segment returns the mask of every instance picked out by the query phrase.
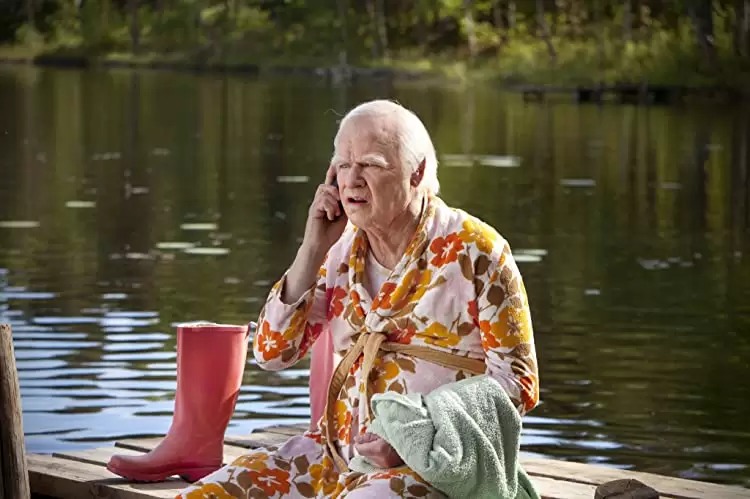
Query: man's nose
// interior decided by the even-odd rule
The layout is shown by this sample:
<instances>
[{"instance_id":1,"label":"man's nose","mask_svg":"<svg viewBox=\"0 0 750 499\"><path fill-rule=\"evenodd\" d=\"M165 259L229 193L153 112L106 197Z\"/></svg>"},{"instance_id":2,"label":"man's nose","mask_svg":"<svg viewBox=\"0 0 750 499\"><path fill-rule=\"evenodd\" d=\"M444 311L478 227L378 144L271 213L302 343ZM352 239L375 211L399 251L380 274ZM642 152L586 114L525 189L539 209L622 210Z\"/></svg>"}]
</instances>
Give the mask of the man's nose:
<instances>
[{"instance_id":1,"label":"man's nose","mask_svg":"<svg viewBox=\"0 0 750 499\"><path fill-rule=\"evenodd\" d=\"M364 179L362 175L362 168L359 164L354 164L348 169L347 174L347 184L352 187L360 187L364 185Z\"/></svg>"}]
</instances>

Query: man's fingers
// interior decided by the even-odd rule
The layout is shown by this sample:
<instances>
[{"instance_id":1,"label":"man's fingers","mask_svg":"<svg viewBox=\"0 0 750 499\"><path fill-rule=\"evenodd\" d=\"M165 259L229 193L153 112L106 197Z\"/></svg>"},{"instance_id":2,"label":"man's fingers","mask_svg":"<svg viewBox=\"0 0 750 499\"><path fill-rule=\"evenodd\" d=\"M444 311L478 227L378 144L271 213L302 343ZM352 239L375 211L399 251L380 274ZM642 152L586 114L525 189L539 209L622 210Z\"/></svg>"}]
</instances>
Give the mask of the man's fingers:
<instances>
[{"instance_id":1,"label":"man's fingers","mask_svg":"<svg viewBox=\"0 0 750 499\"><path fill-rule=\"evenodd\" d=\"M333 220L337 217L341 215L341 210L338 205L338 200L329 192L322 191L315 202L315 209L319 214L319 216L323 216L324 212L329 220Z\"/></svg>"},{"instance_id":2,"label":"man's fingers","mask_svg":"<svg viewBox=\"0 0 750 499\"><path fill-rule=\"evenodd\" d=\"M366 458L375 465L382 468L389 468L401 465L403 461L395 450L383 440L379 439L372 441L364 441L361 439L357 442L355 439L355 448L358 453Z\"/></svg>"},{"instance_id":3,"label":"man's fingers","mask_svg":"<svg viewBox=\"0 0 750 499\"><path fill-rule=\"evenodd\" d=\"M337 203L340 199L340 194L337 188L333 186L327 185L323 185L321 184L318 188L317 193L316 191L315 199L321 199L325 197L332 197Z\"/></svg>"},{"instance_id":4,"label":"man's fingers","mask_svg":"<svg viewBox=\"0 0 750 499\"><path fill-rule=\"evenodd\" d=\"M376 434L368 432L365 433L360 435L355 436L355 442L359 443L363 443L376 441L380 439L382 437L380 437Z\"/></svg>"},{"instance_id":5,"label":"man's fingers","mask_svg":"<svg viewBox=\"0 0 750 499\"><path fill-rule=\"evenodd\" d=\"M332 164L328 169L326 173L325 181L325 185L331 185L337 173L336 169Z\"/></svg>"}]
</instances>

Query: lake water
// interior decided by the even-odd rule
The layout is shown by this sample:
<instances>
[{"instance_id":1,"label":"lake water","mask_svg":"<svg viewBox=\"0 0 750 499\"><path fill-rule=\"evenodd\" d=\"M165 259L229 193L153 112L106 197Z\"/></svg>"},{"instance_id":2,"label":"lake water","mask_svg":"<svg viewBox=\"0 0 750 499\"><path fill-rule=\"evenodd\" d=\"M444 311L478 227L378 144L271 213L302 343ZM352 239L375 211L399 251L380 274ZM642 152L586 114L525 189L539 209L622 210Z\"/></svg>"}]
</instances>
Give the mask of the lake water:
<instances>
[{"instance_id":1,"label":"lake water","mask_svg":"<svg viewBox=\"0 0 750 499\"><path fill-rule=\"evenodd\" d=\"M541 374L542 404L526 418L521 450L532 454L750 487L750 110L703 105L652 107L576 105L567 101L527 104L518 96L487 87L468 88L410 82L335 87L315 79L233 77L157 72L50 70L0 66L0 320L12 323L19 370L28 449L39 452L102 446L125 437L164 434L170 425L175 381L175 323L200 319L240 323L254 320L271 284L292 260L302 234L308 203L328 164L338 117L357 102L374 97L394 98L415 110L425 121L444 160L440 170L443 199L490 222L509 240L519 261L530 295ZM281 373L262 372L250 361L229 433L241 433L275 423L305 421L308 415L307 362ZM450 155L480 155L472 165Z\"/></svg>"}]
</instances>

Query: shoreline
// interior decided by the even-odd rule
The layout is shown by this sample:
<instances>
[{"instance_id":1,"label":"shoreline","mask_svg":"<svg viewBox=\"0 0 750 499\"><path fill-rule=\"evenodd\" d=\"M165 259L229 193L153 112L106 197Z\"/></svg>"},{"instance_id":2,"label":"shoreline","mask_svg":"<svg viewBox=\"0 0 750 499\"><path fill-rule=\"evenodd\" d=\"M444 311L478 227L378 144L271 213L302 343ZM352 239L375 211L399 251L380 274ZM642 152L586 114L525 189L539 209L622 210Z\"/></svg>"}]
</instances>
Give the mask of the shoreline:
<instances>
[{"instance_id":1,"label":"shoreline","mask_svg":"<svg viewBox=\"0 0 750 499\"><path fill-rule=\"evenodd\" d=\"M0 47L0 65L77 69L139 69L160 70L206 74L229 74L259 76L298 76L323 78L335 83L349 83L364 79L386 81L483 82L503 90L519 94L528 102L545 101L547 97L564 95L578 103L603 103L613 101L624 104L675 104L690 100L730 103L750 102L750 88L717 83L701 86L663 83L653 84L643 81L612 83L583 82L579 83L532 82L516 78L504 77L488 65L469 68L461 61L457 61L453 68L438 64L431 68L410 69L402 68L409 62L397 60L395 65L368 66L364 65L316 64L312 61L288 63L270 61L262 62L201 61L196 57L181 55L174 57L135 56L131 54L88 55L74 52L56 51L25 52L13 46Z\"/></svg>"},{"instance_id":2,"label":"shoreline","mask_svg":"<svg viewBox=\"0 0 750 499\"><path fill-rule=\"evenodd\" d=\"M0 48L0 65L25 65L43 67L79 69L146 69L206 73L221 73L259 75L294 75L326 77L336 80L342 80L363 78L382 79L448 79L445 74L432 70L411 70L386 66L374 67L355 65L330 65L307 63L290 64L266 62L201 61L184 56L173 58L168 57L152 58L134 56L130 54L94 56L79 54L69 54L57 52L44 52L27 55L14 55L12 46L9 51Z\"/></svg>"}]
</instances>

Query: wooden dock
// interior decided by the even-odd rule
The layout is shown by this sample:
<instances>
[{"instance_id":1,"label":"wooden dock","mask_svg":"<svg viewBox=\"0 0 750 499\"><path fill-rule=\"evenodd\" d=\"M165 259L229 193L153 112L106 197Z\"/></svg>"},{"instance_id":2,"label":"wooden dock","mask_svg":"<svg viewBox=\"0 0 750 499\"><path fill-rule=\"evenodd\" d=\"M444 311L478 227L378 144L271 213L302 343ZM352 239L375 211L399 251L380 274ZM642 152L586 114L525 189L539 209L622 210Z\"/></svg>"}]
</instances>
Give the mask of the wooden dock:
<instances>
[{"instance_id":1,"label":"wooden dock","mask_svg":"<svg viewBox=\"0 0 750 499\"><path fill-rule=\"evenodd\" d=\"M123 479L107 470L106 465L113 454L140 454L153 450L162 438L130 439L116 442L113 446L47 454L29 453L25 451L19 388L10 325L0 324L0 499L28 499L30 494L33 499L130 499L173 498L189 484L176 477L158 483L138 483ZM662 498L685 499L750 499L750 489L708 483L565 461L522 457L521 462L543 499L594 499L597 486L614 480L635 479L658 491ZM224 463L230 462L258 447L279 445L291 436L301 434L308 425L276 425L245 435L227 436L224 440Z\"/></svg>"},{"instance_id":2,"label":"wooden dock","mask_svg":"<svg viewBox=\"0 0 750 499\"><path fill-rule=\"evenodd\" d=\"M116 498L123 499L173 498L187 483L177 478L158 483L147 484L130 482L110 473L104 466L113 454L136 454L150 451L159 443L160 438L121 440L114 446L81 451L61 452L50 455L28 454L27 458L30 484L33 496L60 499ZM524 458L521 462L544 499L594 499L597 485L613 480L625 478L634 478L657 490L663 498L688 499L750 499L750 489L720 485L578 463L536 458ZM301 433L306 425L284 425L270 427L246 435L226 436L224 450L224 461L228 462L259 446L278 445L290 436Z\"/></svg>"}]
</instances>

